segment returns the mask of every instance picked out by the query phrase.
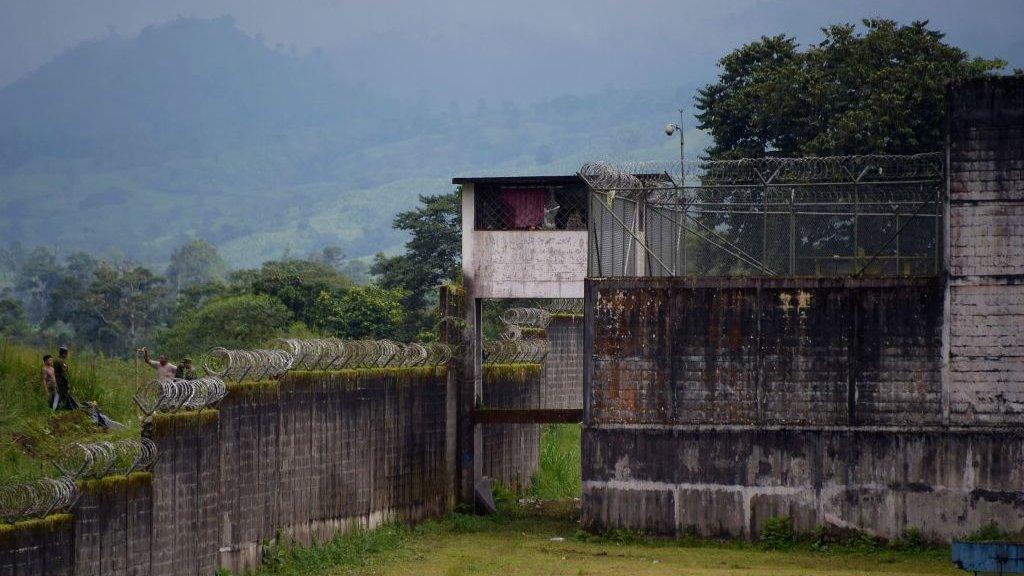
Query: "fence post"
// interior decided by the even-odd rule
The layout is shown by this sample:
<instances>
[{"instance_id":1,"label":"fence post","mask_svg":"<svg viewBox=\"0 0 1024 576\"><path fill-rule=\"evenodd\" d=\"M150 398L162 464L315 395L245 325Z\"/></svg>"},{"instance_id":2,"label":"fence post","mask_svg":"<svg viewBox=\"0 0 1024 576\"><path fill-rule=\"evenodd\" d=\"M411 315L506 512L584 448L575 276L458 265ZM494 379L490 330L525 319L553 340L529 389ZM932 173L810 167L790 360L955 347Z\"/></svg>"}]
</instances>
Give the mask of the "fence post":
<instances>
[{"instance_id":1,"label":"fence post","mask_svg":"<svg viewBox=\"0 0 1024 576\"><path fill-rule=\"evenodd\" d=\"M789 232L790 248L789 252L790 260L789 267L791 276L796 276L796 226L795 203L795 189L791 189L790 198L790 228Z\"/></svg>"}]
</instances>

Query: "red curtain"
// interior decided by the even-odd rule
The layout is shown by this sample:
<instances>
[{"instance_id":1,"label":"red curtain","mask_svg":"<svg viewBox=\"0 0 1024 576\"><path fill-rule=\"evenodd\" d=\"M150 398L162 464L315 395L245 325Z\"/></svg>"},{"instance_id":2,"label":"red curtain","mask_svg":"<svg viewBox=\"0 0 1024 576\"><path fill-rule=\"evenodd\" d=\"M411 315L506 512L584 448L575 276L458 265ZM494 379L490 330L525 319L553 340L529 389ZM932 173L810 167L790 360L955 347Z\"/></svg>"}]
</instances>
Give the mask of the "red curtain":
<instances>
[{"instance_id":1,"label":"red curtain","mask_svg":"<svg viewBox=\"0 0 1024 576\"><path fill-rule=\"evenodd\" d=\"M500 196L501 201L508 211L505 220L506 225L512 229L528 229L539 228L543 220L545 205L548 194L547 190L542 188L515 188L513 189L502 189Z\"/></svg>"}]
</instances>

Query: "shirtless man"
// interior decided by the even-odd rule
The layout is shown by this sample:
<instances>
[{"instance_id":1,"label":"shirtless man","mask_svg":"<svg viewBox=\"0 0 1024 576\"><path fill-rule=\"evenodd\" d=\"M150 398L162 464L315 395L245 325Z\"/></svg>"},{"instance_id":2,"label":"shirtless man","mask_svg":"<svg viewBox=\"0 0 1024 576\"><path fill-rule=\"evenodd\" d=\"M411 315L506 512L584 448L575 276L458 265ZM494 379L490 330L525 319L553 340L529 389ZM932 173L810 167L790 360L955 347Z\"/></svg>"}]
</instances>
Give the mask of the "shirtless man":
<instances>
[{"instance_id":1,"label":"shirtless man","mask_svg":"<svg viewBox=\"0 0 1024 576\"><path fill-rule=\"evenodd\" d=\"M56 397L57 387L56 378L54 370L53 356L48 354L43 356L42 378L44 390L47 395L48 404L52 409L56 410L56 405L57 395Z\"/></svg>"},{"instance_id":2,"label":"shirtless man","mask_svg":"<svg viewBox=\"0 0 1024 576\"><path fill-rule=\"evenodd\" d=\"M155 369L159 380L173 379L177 370L177 366L170 363L166 355L159 355L155 361L150 358L149 352L147 346L141 349L144 361Z\"/></svg>"}]
</instances>

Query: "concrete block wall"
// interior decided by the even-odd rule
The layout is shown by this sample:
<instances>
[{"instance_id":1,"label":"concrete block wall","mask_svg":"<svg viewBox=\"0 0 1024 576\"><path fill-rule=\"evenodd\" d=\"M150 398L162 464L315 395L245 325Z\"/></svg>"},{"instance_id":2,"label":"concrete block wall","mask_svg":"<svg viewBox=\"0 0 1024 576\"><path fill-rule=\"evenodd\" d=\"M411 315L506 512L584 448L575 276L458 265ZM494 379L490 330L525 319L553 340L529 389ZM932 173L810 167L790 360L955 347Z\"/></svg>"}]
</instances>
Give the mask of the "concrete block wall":
<instances>
[{"instance_id":1,"label":"concrete block wall","mask_svg":"<svg viewBox=\"0 0 1024 576\"><path fill-rule=\"evenodd\" d=\"M483 475L496 480L510 487L528 487L539 461L540 426L536 424L487 424L482 426L483 446ZM483 371L483 396L485 405L490 408L537 408L541 403L543 382L540 365L485 365Z\"/></svg>"},{"instance_id":2,"label":"concrete block wall","mask_svg":"<svg viewBox=\"0 0 1024 576\"><path fill-rule=\"evenodd\" d=\"M880 425L937 424L943 419L941 374L943 287L939 279L871 279L648 278L589 280L593 306L593 353L589 424Z\"/></svg>"},{"instance_id":3,"label":"concrete block wall","mask_svg":"<svg viewBox=\"0 0 1024 576\"><path fill-rule=\"evenodd\" d=\"M153 475L145 472L124 476L114 476L83 482L80 487L81 495L72 511L74 519L74 575L89 576L99 574L114 576L141 576L151 574L152 552L151 532L153 528Z\"/></svg>"},{"instance_id":4,"label":"concrete block wall","mask_svg":"<svg viewBox=\"0 0 1024 576\"><path fill-rule=\"evenodd\" d=\"M287 374L279 383L261 383L237 387L221 405L222 467L220 565L238 572L258 566L264 540L272 540L278 528L287 539L306 544L328 540L356 525L372 527L389 520L413 522L445 513L452 501L451 478L447 456L448 430L447 376L432 369L389 369Z\"/></svg>"},{"instance_id":5,"label":"concrete block wall","mask_svg":"<svg viewBox=\"0 0 1024 576\"><path fill-rule=\"evenodd\" d=\"M7 526L0 526L0 576L73 576L75 555L74 544L74 518L69 514L57 514L44 519L26 521Z\"/></svg>"},{"instance_id":6,"label":"concrete block wall","mask_svg":"<svg viewBox=\"0 0 1024 576\"><path fill-rule=\"evenodd\" d=\"M273 540L279 531L287 540L305 544L327 540L355 525L372 527L389 520L412 522L446 513L453 501L449 388L451 384L444 369L412 368L289 373L281 381L234 384L218 409L155 416L148 434L156 443L160 454L152 472L82 482L81 497L71 513L0 528L0 575L210 575L222 567L240 574L259 567L263 541ZM531 383L518 388L495 385L513 399L527 391L536 398L536 369Z\"/></svg>"},{"instance_id":7,"label":"concrete block wall","mask_svg":"<svg viewBox=\"0 0 1024 576\"><path fill-rule=\"evenodd\" d=\"M1024 530L1024 508L1021 504L1021 487L1024 483L1024 436L997 429L887 428L678 426L654 428L626 426L586 427L583 437L583 526L598 531L615 528L670 534L694 533L706 536L759 536L766 518L785 516L791 518L797 531L806 532L824 524L855 529L894 539L910 528L918 529L928 539L942 540L966 535L995 520L1007 530Z\"/></svg>"},{"instance_id":8,"label":"concrete block wall","mask_svg":"<svg viewBox=\"0 0 1024 576\"><path fill-rule=\"evenodd\" d=\"M279 525L280 461L279 449L281 422L280 388L276 381L230 386L228 397L219 406L220 417L219 440L221 448L220 453L221 493L218 525L219 543L219 564L240 573L258 566L262 552L261 541L272 540Z\"/></svg>"},{"instance_id":9,"label":"concrete block wall","mask_svg":"<svg viewBox=\"0 0 1024 576\"><path fill-rule=\"evenodd\" d=\"M540 407L548 409L583 409L583 315L555 315L546 329L550 350L542 365L542 394Z\"/></svg>"},{"instance_id":10,"label":"concrete block wall","mask_svg":"<svg viewBox=\"0 0 1024 576\"><path fill-rule=\"evenodd\" d=\"M1024 76L979 78L957 82L949 87L948 143L949 183L948 229L949 315L949 410L952 423L1017 426L1024 425L1024 386L1020 385L1024 371Z\"/></svg>"},{"instance_id":11,"label":"concrete block wall","mask_svg":"<svg viewBox=\"0 0 1024 576\"><path fill-rule=\"evenodd\" d=\"M214 573L217 568L220 489L220 464L219 415L217 410L208 410L154 416L151 437L158 447L159 455L153 470L153 505L151 573L155 575L198 575Z\"/></svg>"}]
</instances>

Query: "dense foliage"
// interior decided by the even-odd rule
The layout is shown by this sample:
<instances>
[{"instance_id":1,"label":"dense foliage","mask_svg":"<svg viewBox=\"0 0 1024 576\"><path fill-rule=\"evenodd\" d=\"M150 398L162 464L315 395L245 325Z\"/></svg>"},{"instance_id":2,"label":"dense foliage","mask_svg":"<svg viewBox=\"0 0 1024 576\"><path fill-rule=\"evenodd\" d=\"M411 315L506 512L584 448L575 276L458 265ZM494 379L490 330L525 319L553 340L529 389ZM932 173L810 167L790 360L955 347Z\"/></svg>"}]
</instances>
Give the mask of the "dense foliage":
<instances>
[{"instance_id":1,"label":"dense foliage","mask_svg":"<svg viewBox=\"0 0 1024 576\"><path fill-rule=\"evenodd\" d=\"M870 19L863 22L867 32L859 32L855 25L834 25L823 29L824 39L802 51L794 38L784 35L765 37L736 49L719 61L720 73L718 81L701 89L696 97L700 127L711 134L715 143L707 152L714 159L749 157L883 153L904 154L942 150L946 82L957 78L993 72L1006 64L1000 60L973 58L966 52L943 42L944 35L920 21L904 26L890 20Z\"/></svg>"},{"instance_id":2,"label":"dense foliage","mask_svg":"<svg viewBox=\"0 0 1024 576\"><path fill-rule=\"evenodd\" d=\"M404 290L402 304L408 312L403 328L404 334L411 338L434 329L437 320L431 305L436 304L437 288L440 284L456 279L461 261L461 192L457 191L446 195L420 197L421 207L399 213L394 222L394 227L408 232L412 238L405 244L406 252L389 258L378 253L371 271L379 276L381 284L387 288Z\"/></svg>"}]
</instances>

